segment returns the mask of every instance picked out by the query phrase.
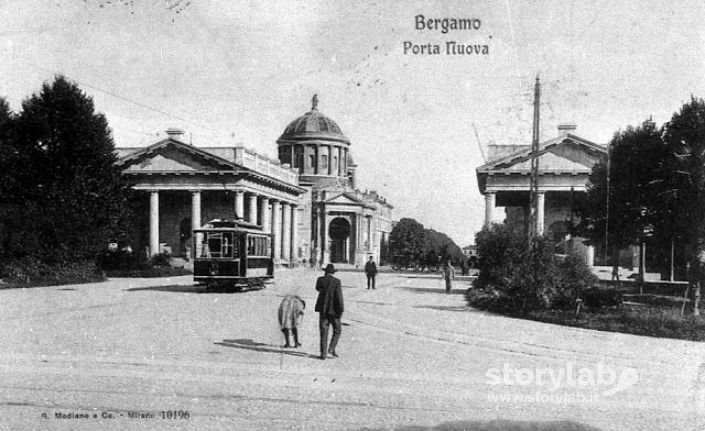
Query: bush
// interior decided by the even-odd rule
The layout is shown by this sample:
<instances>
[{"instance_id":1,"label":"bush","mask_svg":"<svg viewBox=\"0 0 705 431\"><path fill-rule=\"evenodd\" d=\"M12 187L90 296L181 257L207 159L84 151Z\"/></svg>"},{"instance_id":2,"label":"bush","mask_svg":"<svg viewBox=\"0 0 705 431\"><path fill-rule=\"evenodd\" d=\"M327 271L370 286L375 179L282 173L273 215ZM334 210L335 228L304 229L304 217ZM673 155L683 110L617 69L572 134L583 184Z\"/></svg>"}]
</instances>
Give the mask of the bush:
<instances>
[{"instance_id":1,"label":"bush","mask_svg":"<svg viewBox=\"0 0 705 431\"><path fill-rule=\"evenodd\" d=\"M582 298L586 307L596 308L609 307L620 307L623 301L622 294L618 291L611 289L606 289L592 288L583 292Z\"/></svg>"},{"instance_id":2,"label":"bush","mask_svg":"<svg viewBox=\"0 0 705 431\"><path fill-rule=\"evenodd\" d=\"M25 287L70 284L90 282L104 280L94 262L88 261L83 261L56 263L51 265L44 263L33 257L25 257L25 258L4 262L0 266L0 279L11 287Z\"/></svg>"},{"instance_id":3,"label":"bush","mask_svg":"<svg viewBox=\"0 0 705 431\"><path fill-rule=\"evenodd\" d=\"M126 250L107 250L96 257L96 263L100 269L104 271L131 270L145 269L149 266L145 259L141 257L141 254Z\"/></svg>"},{"instance_id":4,"label":"bush","mask_svg":"<svg viewBox=\"0 0 705 431\"><path fill-rule=\"evenodd\" d=\"M151 266L156 267L170 267L172 261L171 257L168 253L162 252L151 257L149 262Z\"/></svg>"},{"instance_id":5,"label":"bush","mask_svg":"<svg viewBox=\"0 0 705 431\"><path fill-rule=\"evenodd\" d=\"M524 313L530 310L545 309L561 309L572 308L584 290L596 284L597 280L579 256L569 255L562 258L553 254L553 244L544 238L538 237L529 244L525 237L511 230L505 225L494 225L489 229L484 229L477 234L476 241L480 257L479 266L480 272L475 283L476 287L497 292L500 301L516 311Z\"/></svg>"}]
</instances>

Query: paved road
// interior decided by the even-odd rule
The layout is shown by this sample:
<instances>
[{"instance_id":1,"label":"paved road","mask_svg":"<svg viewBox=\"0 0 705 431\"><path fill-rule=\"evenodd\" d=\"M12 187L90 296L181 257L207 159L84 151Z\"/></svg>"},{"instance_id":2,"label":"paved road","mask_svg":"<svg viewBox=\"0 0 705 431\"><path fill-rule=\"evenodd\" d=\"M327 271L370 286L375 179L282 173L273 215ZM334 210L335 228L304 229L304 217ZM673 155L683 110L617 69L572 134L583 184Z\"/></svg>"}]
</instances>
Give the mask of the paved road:
<instances>
[{"instance_id":1,"label":"paved road","mask_svg":"<svg viewBox=\"0 0 705 431\"><path fill-rule=\"evenodd\" d=\"M0 430L31 429L417 429L445 424L449 429L590 429L575 423L604 430L705 429L705 348L702 344L581 330L495 316L467 308L462 293L470 281L456 281L457 291L446 296L439 278L412 274L380 274L377 290L366 290L362 273L339 272L347 305L338 359L317 360L317 315L313 313L315 272L308 270L280 271L276 284L263 290L239 293L205 293L186 277L155 280L117 279L97 284L0 291ZM278 304L285 293L299 293L309 304L302 331L303 349L283 349L275 317ZM162 419L166 411L188 412L188 419ZM531 422L565 421L533 428ZM141 413L157 417L136 418ZM88 415L85 420L70 415Z\"/></svg>"}]
</instances>

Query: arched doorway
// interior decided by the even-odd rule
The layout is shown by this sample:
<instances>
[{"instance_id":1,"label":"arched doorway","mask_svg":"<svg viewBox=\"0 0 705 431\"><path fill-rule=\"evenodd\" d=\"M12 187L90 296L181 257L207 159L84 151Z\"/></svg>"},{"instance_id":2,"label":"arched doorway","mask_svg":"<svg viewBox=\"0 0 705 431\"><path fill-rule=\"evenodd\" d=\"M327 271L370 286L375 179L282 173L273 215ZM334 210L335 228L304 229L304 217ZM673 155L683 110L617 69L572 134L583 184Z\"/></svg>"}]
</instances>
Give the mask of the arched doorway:
<instances>
[{"instance_id":1,"label":"arched doorway","mask_svg":"<svg viewBox=\"0 0 705 431\"><path fill-rule=\"evenodd\" d=\"M330 222L328 234L330 239L330 263L348 263L349 251L349 240L351 229L350 223L345 218L337 217Z\"/></svg>"}]
</instances>

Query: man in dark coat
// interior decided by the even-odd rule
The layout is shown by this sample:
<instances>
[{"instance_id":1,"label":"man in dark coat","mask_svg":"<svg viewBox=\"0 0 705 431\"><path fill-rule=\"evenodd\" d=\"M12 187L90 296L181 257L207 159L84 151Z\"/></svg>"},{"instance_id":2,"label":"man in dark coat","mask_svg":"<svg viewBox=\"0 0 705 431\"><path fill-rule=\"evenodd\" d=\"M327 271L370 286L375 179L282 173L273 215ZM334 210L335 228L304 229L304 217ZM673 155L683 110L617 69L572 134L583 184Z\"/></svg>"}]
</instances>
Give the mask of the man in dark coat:
<instances>
[{"instance_id":1,"label":"man in dark coat","mask_svg":"<svg viewBox=\"0 0 705 431\"><path fill-rule=\"evenodd\" d=\"M372 255L369 259L365 266L365 272L367 276L367 289L375 289L375 278L377 274L377 268Z\"/></svg>"},{"instance_id":2,"label":"man in dark coat","mask_svg":"<svg viewBox=\"0 0 705 431\"><path fill-rule=\"evenodd\" d=\"M338 357L335 349L342 330L341 321L341 317L344 310L342 290L340 280L332 275L336 272L333 264L328 264L324 271L324 276L318 278L316 284L316 290L319 292L315 307L315 311L319 313L320 343L320 359L324 360L328 352L334 357ZM328 329L329 325L333 325L333 334L330 343L330 347L327 349L328 335Z\"/></svg>"}]
</instances>

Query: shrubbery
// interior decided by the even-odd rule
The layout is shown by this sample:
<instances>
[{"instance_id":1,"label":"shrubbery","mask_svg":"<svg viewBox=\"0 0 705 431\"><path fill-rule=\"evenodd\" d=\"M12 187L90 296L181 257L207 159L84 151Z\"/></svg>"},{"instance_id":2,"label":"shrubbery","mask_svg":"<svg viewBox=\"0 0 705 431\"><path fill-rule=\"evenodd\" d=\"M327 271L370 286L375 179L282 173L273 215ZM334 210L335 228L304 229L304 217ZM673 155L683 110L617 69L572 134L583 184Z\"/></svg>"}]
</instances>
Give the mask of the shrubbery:
<instances>
[{"instance_id":1,"label":"shrubbery","mask_svg":"<svg viewBox=\"0 0 705 431\"><path fill-rule=\"evenodd\" d=\"M50 264L42 263L39 259L32 257L26 257L21 259L0 263L0 280L10 287L20 287L54 285L81 283L104 280L104 278L93 261L75 261Z\"/></svg>"},{"instance_id":2,"label":"shrubbery","mask_svg":"<svg viewBox=\"0 0 705 431\"><path fill-rule=\"evenodd\" d=\"M475 287L493 292L501 307L522 313L539 309L565 309L574 307L584 290L596 284L597 280L580 257L572 255L560 256L554 254L552 244L544 238L535 238L530 246L525 236L517 234L504 225L494 225L489 229L484 229L477 234L476 241L480 257L478 278L475 283Z\"/></svg>"}]
</instances>

